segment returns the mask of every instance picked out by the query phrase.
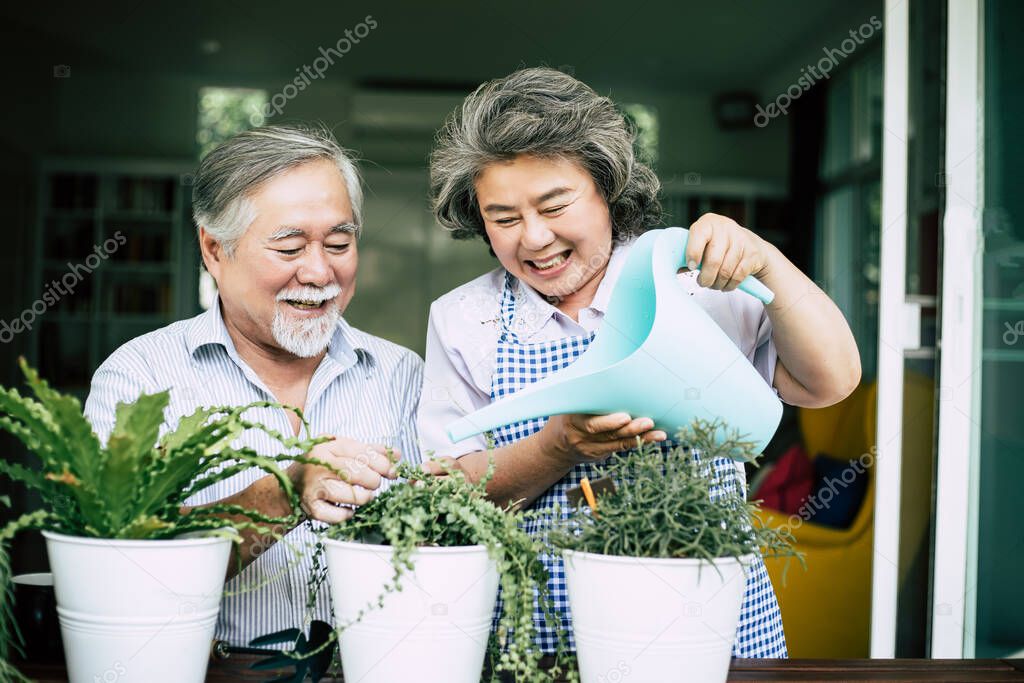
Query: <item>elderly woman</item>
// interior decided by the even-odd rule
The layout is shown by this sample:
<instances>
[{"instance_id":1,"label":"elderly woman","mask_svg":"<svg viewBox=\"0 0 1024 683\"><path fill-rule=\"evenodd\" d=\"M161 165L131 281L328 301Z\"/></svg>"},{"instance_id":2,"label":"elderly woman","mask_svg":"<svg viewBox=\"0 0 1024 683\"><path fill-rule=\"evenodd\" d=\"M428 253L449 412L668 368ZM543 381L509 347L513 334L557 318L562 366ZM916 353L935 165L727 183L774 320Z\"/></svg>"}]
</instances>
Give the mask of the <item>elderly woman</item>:
<instances>
[{"instance_id":1,"label":"elderly woman","mask_svg":"<svg viewBox=\"0 0 1024 683\"><path fill-rule=\"evenodd\" d=\"M489 458L483 437L452 444L442 429L451 421L572 364L599 332L611 292L635 237L660 222L659 180L634 154L634 134L613 103L573 77L547 68L525 69L480 86L451 117L440 134L431 161L431 188L436 218L457 239L483 238L500 266L440 297L430 309L424 388L418 417L424 447L453 458L471 479L481 478ZM727 217L707 213L691 226L683 284L787 403L802 406L826 406L845 398L860 381L859 355L850 328L832 301L776 248ZM514 502L542 511L566 503L566 492L614 452L635 447L637 436L646 442L666 442L668 435L656 429L650 416L612 415L563 415L506 426L494 431L496 472L487 493L499 504ZM776 596L762 561L750 573L733 654L742 657L785 657L786 647ZM551 577L549 587L565 629L571 634L563 567L559 557L545 557ZM734 289L751 273L777 294L769 307ZM539 645L547 654L555 651L556 631L538 611ZM714 466L730 468L735 485L744 485L742 468L727 460Z\"/></svg>"}]
</instances>

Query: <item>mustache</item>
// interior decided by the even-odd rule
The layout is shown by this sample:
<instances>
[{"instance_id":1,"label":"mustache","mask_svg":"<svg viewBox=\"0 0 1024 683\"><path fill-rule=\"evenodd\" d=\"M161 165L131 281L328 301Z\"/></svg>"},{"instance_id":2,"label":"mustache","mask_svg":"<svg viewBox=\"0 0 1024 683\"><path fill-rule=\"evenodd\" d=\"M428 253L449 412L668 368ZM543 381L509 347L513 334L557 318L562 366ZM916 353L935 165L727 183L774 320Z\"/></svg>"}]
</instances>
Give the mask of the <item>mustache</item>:
<instances>
[{"instance_id":1,"label":"mustache","mask_svg":"<svg viewBox=\"0 0 1024 683\"><path fill-rule=\"evenodd\" d=\"M305 286L299 289L283 290L277 294L276 299L278 301L292 300L309 301L319 303L337 297L342 291L340 286L336 284L332 284L322 288L310 286Z\"/></svg>"}]
</instances>

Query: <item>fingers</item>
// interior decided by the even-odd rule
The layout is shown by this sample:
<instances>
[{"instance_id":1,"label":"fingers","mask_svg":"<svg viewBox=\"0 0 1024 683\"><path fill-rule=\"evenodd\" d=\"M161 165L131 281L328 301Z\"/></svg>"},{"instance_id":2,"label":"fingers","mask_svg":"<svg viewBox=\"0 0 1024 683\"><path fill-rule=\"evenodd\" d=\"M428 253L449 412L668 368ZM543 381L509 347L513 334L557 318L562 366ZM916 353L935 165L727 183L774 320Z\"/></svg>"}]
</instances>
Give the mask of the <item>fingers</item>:
<instances>
[{"instance_id":1,"label":"fingers","mask_svg":"<svg viewBox=\"0 0 1024 683\"><path fill-rule=\"evenodd\" d=\"M626 427L631 421L630 415L623 413L615 413L607 415L574 415L570 416L570 424L582 433L591 435L602 434Z\"/></svg>"},{"instance_id":2,"label":"fingers","mask_svg":"<svg viewBox=\"0 0 1024 683\"><path fill-rule=\"evenodd\" d=\"M654 429L654 420L644 417L634 419L621 428L609 432L604 435L607 440L612 441L616 441L624 439L632 440ZM663 434L663 432L655 432L659 434Z\"/></svg>"},{"instance_id":3,"label":"fingers","mask_svg":"<svg viewBox=\"0 0 1024 683\"><path fill-rule=\"evenodd\" d=\"M367 466L382 476L394 478L395 465L400 459L400 452L382 445L372 444L360 444L361 448L355 457L357 461Z\"/></svg>"},{"instance_id":4,"label":"fingers","mask_svg":"<svg viewBox=\"0 0 1024 683\"><path fill-rule=\"evenodd\" d=\"M739 278L736 282L737 285L747 274L740 275L743 261L743 253L744 249L742 243L730 245L723 258L719 272L712 286L714 289L725 290L732 284L734 279ZM732 288L736 288L734 284Z\"/></svg>"},{"instance_id":5,"label":"fingers","mask_svg":"<svg viewBox=\"0 0 1024 683\"><path fill-rule=\"evenodd\" d=\"M378 444L367 444L344 438L336 438L315 447L309 456L315 460L321 461L324 465L306 464L295 470L303 510L312 518L328 523L338 523L350 519L354 512L354 508L369 503L385 477L393 479L397 476L396 465L401 456L397 451Z\"/></svg>"},{"instance_id":6,"label":"fingers","mask_svg":"<svg viewBox=\"0 0 1024 683\"><path fill-rule=\"evenodd\" d=\"M355 483L367 486L367 481L377 481L371 488L379 487L379 477L394 479L396 475L396 463L400 456L398 452L391 449L392 457L388 457L388 449L383 445L366 444L347 439L339 439L322 445L326 451L325 463L343 471Z\"/></svg>"},{"instance_id":7,"label":"fingers","mask_svg":"<svg viewBox=\"0 0 1024 683\"><path fill-rule=\"evenodd\" d=\"M306 513L309 517L328 524L335 524L347 521L354 515L354 510L349 507L338 507L328 501L322 500L316 500L304 507Z\"/></svg>"},{"instance_id":8,"label":"fingers","mask_svg":"<svg viewBox=\"0 0 1024 683\"><path fill-rule=\"evenodd\" d=\"M709 213L700 218L690 226L685 258L687 267L692 271L702 264L704 257L705 248L712 235L712 223Z\"/></svg>"},{"instance_id":9,"label":"fingers","mask_svg":"<svg viewBox=\"0 0 1024 683\"><path fill-rule=\"evenodd\" d=\"M643 442L648 443L667 440L667 435L663 430L654 430L654 422L651 418L643 417L634 419L624 412L607 415L569 415L569 430L573 432L568 439L577 454L585 459L606 456L617 451L636 448L638 437Z\"/></svg>"},{"instance_id":10,"label":"fingers","mask_svg":"<svg viewBox=\"0 0 1024 683\"><path fill-rule=\"evenodd\" d=\"M701 270L697 279L699 285L703 287L710 287L715 284L718 278L730 245L728 239L712 239L706 244L701 263Z\"/></svg>"},{"instance_id":11,"label":"fingers","mask_svg":"<svg viewBox=\"0 0 1024 683\"><path fill-rule=\"evenodd\" d=\"M437 457L421 464L420 468L425 472L434 476L443 476L456 469L458 469L457 460L451 457Z\"/></svg>"},{"instance_id":12,"label":"fingers","mask_svg":"<svg viewBox=\"0 0 1024 683\"><path fill-rule=\"evenodd\" d=\"M369 503L374 498L374 490L358 485L354 485L335 479L326 479L323 483L325 494L324 499L334 503L359 506Z\"/></svg>"},{"instance_id":13,"label":"fingers","mask_svg":"<svg viewBox=\"0 0 1024 683\"><path fill-rule=\"evenodd\" d=\"M644 434L654 429L654 422L651 418L643 417L633 419L627 413L614 413L614 414L594 416L590 415L574 415L570 417L570 424L586 435L593 436L595 441L613 441L625 438L631 439ZM651 433L664 437L665 433L659 430Z\"/></svg>"},{"instance_id":14,"label":"fingers","mask_svg":"<svg viewBox=\"0 0 1024 683\"><path fill-rule=\"evenodd\" d=\"M662 442L668 440L668 436L666 432L659 430L654 430L644 433L641 437L643 443L651 443Z\"/></svg>"},{"instance_id":15,"label":"fingers","mask_svg":"<svg viewBox=\"0 0 1024 683\"><path fill-rule=\"evenodd\" d=\"M686 253L687 264L699 264L700 270L697 280L699 286L728 292L737 288L745 278L764 266L765 256L760 240L754 234L727 217L709 213L702 216L691 225Z\"/></svg>"},{"instance_id":16,"label":"fingers","mask_svg":"<svg viewBox=\"0 0 1024 683\"><path fill-rule=\"evenodd\" d=\"M355 507L369 503L373 498L373 492L361 486L354 486L338 479L326 469L323 474L311 485L306 486L302 496L302 508L311 517L327 523L338 523L353 517Z\"/></svg>"},{"instance_id":17,"label":"fingers","mask_svg":"<svg viewBox=\"0 0 1024 683\"><path fill-rule=\"evenodd\" d=\"M316 481L311 487L307 487L303 494L303 498L308 501L322 500L333 504L352 505L356 506L368 504L373 498L373 491L360 485L353 485L329 476L324 476Z\"/></svg>"}]
</instances>

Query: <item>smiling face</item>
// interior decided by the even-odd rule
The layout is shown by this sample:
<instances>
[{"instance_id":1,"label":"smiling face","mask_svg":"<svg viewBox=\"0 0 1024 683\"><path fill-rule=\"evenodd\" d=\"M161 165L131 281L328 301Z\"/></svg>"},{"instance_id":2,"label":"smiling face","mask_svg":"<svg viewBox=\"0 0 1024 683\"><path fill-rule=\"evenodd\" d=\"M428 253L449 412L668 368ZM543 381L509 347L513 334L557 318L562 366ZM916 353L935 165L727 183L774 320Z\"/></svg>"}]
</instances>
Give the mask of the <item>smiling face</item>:
<instances>
[{"instance_id":1,"label":"smiling face","mask_svg":"<svg viewBox=\"0 0 1024 683\"><path fill-rule=\"evenodd\" d=\"M543 295L558 298L558 308L577 310L590 304L607 266L612 246L612 223L607 203L588 172L575 162L569 160L520 156L510 161L490 164L480 173L475 182L475 192L487 235L494 252L504 268Z\"/></svg>"},{"instance_id":2,"label":"smiling face","mask_svg":"<svg viewBox=\"0 0 1024 683\"><path fill-rule=\"evenodd\" d=\"M343 177L332 161L315 161L295 167L260 186L248 199L257 216L239 241L233 256L226 256L222 247L204 230L201 239L204 262L217 283L227 329L271 353L285 353L308 358L324 353L340 318L354 294L358 259L353 213Z\"/></svg>"}]
</instances>

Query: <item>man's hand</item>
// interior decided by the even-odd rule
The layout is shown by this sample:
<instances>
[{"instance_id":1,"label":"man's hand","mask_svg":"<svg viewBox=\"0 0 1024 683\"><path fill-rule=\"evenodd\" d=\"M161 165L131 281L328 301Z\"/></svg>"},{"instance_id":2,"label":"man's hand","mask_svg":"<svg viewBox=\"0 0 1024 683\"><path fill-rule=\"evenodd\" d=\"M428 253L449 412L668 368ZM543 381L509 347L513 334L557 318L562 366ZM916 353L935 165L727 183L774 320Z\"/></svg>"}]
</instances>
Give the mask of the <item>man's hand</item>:
<instances>
[{"instance_id":1,"label":"man's hand","mask_svg":"<svg viewBox=\"0 0 1024 683\"><path fill-rule=\"evenodd\" d=\"M288 469L288 474L299 496L303 511L311 518L328 523L337 523L350 519L354 513L354 507L368 503L373 497L373 492L380 487L383 478L394 479L396 475L395 463L401 457L397 451L392 450L392 459L388 458L386 446L361 443L347 438L337 438L331 441L319 444L310 451L308 457L320 460L332 468L294 462Z\"/></svg>"},{"instance_id":2,"label":"man's hand","mask_svg":"<svg viewBox=\"0 0 1024 683\"><path fill-rule=\"evenodd\" d=\"M668 438L664 431L654 429L653 419L643 417L634 419L626 413L615 413L608 415L557 415L550 418L543 429L549 453L564 461L574 464L607 457L614 452L635 448L637 436L645 443L664 441Z\"/></svg>"}]
</instances>

